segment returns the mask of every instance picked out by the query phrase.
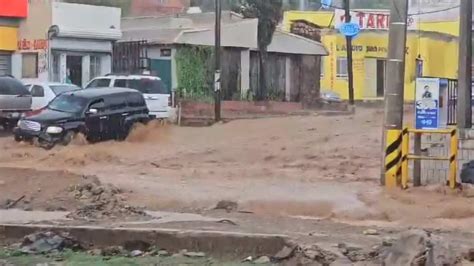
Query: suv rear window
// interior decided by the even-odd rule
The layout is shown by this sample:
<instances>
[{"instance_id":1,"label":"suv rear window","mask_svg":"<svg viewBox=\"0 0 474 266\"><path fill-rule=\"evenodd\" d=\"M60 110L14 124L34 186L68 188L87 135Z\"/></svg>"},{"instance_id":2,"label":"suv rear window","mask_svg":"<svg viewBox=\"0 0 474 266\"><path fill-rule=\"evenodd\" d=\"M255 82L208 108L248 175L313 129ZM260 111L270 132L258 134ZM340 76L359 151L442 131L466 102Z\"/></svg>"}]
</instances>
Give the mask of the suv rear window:
<instances>
[{"instance_id":1,"label":"suv rear window","mask_svg":"<svg viewBox=\"0 0 474 266\"><path fill-rule=\"evenodd\" d=\"M89 84L88 84L86 88L96 88L109 87L111 79L95 79Z\"/></svg>"},{"instance_id":2,"label":"suv rear window","mask_svg":"<svg viewBox=\"0 0 474 266\"><path fill-rule=\"evenodd\" d=\"M12 78L0 78L0 95L29 95L31 94L27 88L20 82Z\"/></svg>"},{"instance_id":3,"label":"suv rear window","mask_svg":"<svg viewBox=\"0 0 474 266\"><path fill-rule=\"evenodd\" d=\"M137 90L145 94L170 94L170 91L166 86L161 80L153 79L144 78L140 79L119 79L115 80L114 86L117 87L121 87L133 89Z\"/></svg>"}]
</instances>

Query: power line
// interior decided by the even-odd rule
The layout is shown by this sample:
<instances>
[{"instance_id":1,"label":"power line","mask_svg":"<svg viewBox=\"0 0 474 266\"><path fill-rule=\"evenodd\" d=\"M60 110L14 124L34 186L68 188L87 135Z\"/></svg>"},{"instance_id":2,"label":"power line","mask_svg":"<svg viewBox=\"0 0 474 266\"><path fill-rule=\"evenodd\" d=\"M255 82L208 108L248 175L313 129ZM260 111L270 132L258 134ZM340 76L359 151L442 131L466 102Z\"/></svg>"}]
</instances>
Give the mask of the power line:
<instances>
[{"instance_id":1,"label":"power line","mask_svg":"<svg viewBox=\"0 0 474 266\"><path fill-rule=\"evenodd\" d=\"M416 16L420 15L431 14L443 12L455 9L460 8L460 5L455 5L457 6L454 6L442 9L430 11L422 12L420 12L408 14L410 16ZM325 5L331 8L338 9L344 9L343 7L332 5ZM397 9L397 13L399 13L398 8ZM370 13L369 11L368 13ZM321 4L322 6L322 3Z\"/></svg>"}]
</instances>

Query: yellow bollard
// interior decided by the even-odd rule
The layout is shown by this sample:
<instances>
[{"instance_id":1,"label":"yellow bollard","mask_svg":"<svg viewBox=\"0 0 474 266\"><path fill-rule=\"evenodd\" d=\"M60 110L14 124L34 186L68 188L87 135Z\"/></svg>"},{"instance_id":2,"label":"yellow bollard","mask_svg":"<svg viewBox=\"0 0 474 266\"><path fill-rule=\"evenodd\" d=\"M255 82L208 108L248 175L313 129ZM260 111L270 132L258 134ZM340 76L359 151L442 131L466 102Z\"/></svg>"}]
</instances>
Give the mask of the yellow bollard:
<instances>
[{"instance_id":1,"label":"yellow bollard","mask_svg":"<svg viewBox=\"0 0 474 266\"><path fill-rule=\"evenodd\" d=\"M407 189L408 188L409 176L409 162L408 158L409 152L409 133L408 128L405 128L402 133L403 137L402 138L402 154L401 169L402 167L401 174L401 184L403 189Z\"/></svg>"},{"instance_id":2,"label":"yellow bollard","mask_svg":"<svg viewBox=\"0 0 474 266\"><path fill-rule=\"evenodd\" d=\"M457 174L457 164L458 144L458 138L456 129L453 129L451 132L450 148L449 167L449 185L451 189L455 189L457 184L456 180Z\"/></svg>"},{"instance_id":3,"label":"yellow bollard","mask_svg":"<svg viewBox=\"0 0 474 266\"><path fill-rule=\"evenodd\" d=\"M392 189L397 187L399 183L399 179L398 178L401 173L400 164L401 159L402 155L401 153L402 135L402 130L386 130L386 138L385 161L385 187Z\"/></svg>"}]
</instances>

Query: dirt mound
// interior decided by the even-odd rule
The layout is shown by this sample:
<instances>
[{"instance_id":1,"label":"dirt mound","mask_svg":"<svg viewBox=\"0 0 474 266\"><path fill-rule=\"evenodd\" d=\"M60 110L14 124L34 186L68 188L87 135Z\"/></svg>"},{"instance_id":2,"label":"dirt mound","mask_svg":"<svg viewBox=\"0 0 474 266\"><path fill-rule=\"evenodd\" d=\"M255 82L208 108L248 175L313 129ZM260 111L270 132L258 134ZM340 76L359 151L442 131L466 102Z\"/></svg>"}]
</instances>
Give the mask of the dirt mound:
<instances>
[{"instance_id":1,"label":"dirt mound","mask_svg":"<svg viewBox=\"0 0 474 266\"><path fill-rule=\"evenodd\" d=\"M55 211L64 211L77 208L77 201L69 196L67 190L70 185L80 183L82 178L80 175L73 174L67 171L39 171L31 169L5 168L0 168L0 208L16 208L26 210Z\"/></svg>"},{"instance_id":2,"label":"dirt mound","mask_svg":"<svg viewBox=\"0 0 474 266\"><path fill-rule=\"evenodd\" d=\"M67 217L72 219L91 220L112 219L117 218L130 217L134 218L139 217L147 218L147 214L142 210L125 204L125 199L121 195L122 191L118 188L112 185L104 185L94 176L86 176L83 183L70 187L70 192L81 205L78 209L70 213Z\"/></svg>"}]
</instances>

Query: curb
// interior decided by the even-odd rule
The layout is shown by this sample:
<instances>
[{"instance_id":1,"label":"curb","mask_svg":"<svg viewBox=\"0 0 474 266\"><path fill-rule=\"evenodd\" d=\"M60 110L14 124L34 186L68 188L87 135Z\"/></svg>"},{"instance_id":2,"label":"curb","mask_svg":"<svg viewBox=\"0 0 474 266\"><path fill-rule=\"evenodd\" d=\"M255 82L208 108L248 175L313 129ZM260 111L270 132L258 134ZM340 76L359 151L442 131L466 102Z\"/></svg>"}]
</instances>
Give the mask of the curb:
<instances>
[{"instance_id":1,"label":"curb","mask_svg":"<svg viewBox=\"0 0 474 266\"><path fill-rule=\"evenodd\" d=\"M265 255L270 256L274 255L284 247L289 241L289 237L284 235L252 234L232 232L188 230L163 229L155 228L111 228L88 226L70 226L40 225L0 224L0 244L10 243L14 241L19 241L25 236L36 232L47 231L51 231L59 233L67 233L80 242L86 247L97 248L103 248L109 246L122 246L129 241L143 241L172 253L176 253L182 250L205 252L207 254L216 258L222 258L239 259L249 256L260 256Z\"/></svg>"}]
</instances>

